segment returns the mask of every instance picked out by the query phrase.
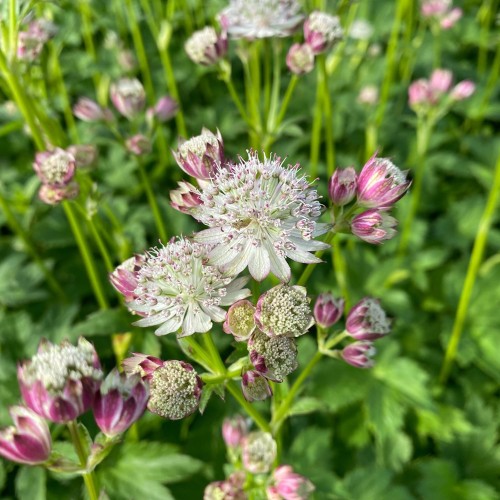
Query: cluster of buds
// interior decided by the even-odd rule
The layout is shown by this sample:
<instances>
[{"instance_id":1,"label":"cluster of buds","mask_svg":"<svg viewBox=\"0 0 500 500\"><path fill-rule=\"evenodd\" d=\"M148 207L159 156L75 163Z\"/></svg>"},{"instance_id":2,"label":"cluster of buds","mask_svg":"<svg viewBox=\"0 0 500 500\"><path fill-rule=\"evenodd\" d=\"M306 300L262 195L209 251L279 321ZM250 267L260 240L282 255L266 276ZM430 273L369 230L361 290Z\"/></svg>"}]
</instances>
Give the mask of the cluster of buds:
<instances>
[{"instance_id":1,"label":"cluster of buds","mask_svg":"<svg viewBox=\"0 0 500 500\"><path fill-rule=\"evenodd\" d=\"M242 390L245 397L248 401L261 400L273 395L268 381L281 382L297 368L297 348L295 338L305 334L314 322L305 288L298 286L290 286L283 284L272 288L259 298L255 308L249 300L241 300L235 303L229 308L223 327L225 332L234 336L235 340L247 342L249 357L253 369L245 371L242 376Z\"/></svg>"},{"instance_id":2,"label":"cluster of buds","mask_svg":"<svg viewBox=\"0 0 500 500\"><path fill-rule=\"evenodd\" d=\"M334 230L338 232L350 232L368 243L378 244L393 237L396 233L395 228L397 220L388 214L388 210L406 193L411 183L407 177L407 173L402 171L386 158L377 158L376 153L368 161L358 175L353 167L339 168L333 174L329 182L329 195L333 205L334 223ZM355 201L348 209L343 208Z\"/></svg>"},{"instance_id":3,"label":"cluster of buds","mask_svg":"<svg viewBox=\"0 0 500 500\"><path fill-rule=\"evenodd\" d=\"M451 106L454 102L463 100L468 98L475 92L475 84L469 80L464 80L452 87L453 75L451 71L442 69L435 69L429 79L418 79L411 84L408 89L409 104L412 109L419 114L426 114L433 111L438 113L442 113Z\"/></svg>"},{"instance_id":4,"label":"cluster of buds","mask_svg":"<svg viewBox=\"0 0 500 500\"><path fill-rule=\"evenodd\" d=\"M421 3L421 13L423 17L437 23L443 30L451 29L462 16L462 9L452 6L452 0L423 0Z\"/></svg>"},{"instance_id":5,"label":"cluster of buds","mask_svg":"<svg viewBox=\"0 0 500 500\"><path fill-rule=\"evenodd\" d=\"M299 75L309 73L314 67L315 56L331 49L343 36L343 31L338 17L319 11L313 11L303 24L305 42L302 44L297 43L291 46L287 55L286 61L289 69L292 73Z\"/></svg>"},{"instance_id":6,"label":"cluster of buds","mask_svg":"<svg viewBox=\"0 0 500 500\"><path fill-rule=\"evenodd\" d=\"M50 21L43 19L37 19L29 23L26 31L20 31L18 35L17 51L17 55L19 59L29 62L35 61L41 53L46 42L52 38L57 32L57 27Z\"/></svg>"},{"instance_id":7,"label":"cluster of buds","mask_svg":"<svg viewBox=\"0 0 500 500\"><path fill-rule=\"evenodd\" d=\"M352 308L347 315L344 333L356 341L343 348L340 355L347 363L359 368L371 368L374 363L373 358L376 352L373 341L390 333L390 321L378 300L366 296ZM329 292L321 295L317 298L314 308L314 315L317 325L324 329L328 329L337 323L343 315L345 304L343 299L335 299Z\"/></svg>"}]
</instances>

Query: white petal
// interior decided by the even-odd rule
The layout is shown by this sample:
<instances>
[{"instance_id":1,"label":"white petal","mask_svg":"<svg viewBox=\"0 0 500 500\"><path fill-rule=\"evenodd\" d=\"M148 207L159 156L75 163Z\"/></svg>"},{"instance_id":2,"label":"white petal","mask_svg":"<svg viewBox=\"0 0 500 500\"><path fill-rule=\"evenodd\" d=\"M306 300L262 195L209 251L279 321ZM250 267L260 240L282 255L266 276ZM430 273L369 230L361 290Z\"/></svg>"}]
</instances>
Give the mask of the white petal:
<instances>
[{"instance_id":1,"label":"white petal","mask_svg":"<svg viewBox=\"0 0 500 500\"><path fill-rule=\"evenodd\" d=\"M313 232L313 236L315 237L324 234L330 230L332 226L331 224L321 223L316 223L315 228Z\"/></svg>"},{"instance_id":2,"label":"white petal","mask_svg":"<svg viewBox=\"0 0 500 500\"><path fill-rule=\"evenodd\" d=\"M268 251L268 254L270 259L271 271L280 281L284 282L288 282L291 277L291 270L284 257L278 255L275 250L271 243L266 243L266 247Z\"/></svg>"},{"instance_id":3,"label":"white petal","mask_svg":"<svg viewBox=\"0 0 500 500\"><path fill-rule=\"evenodd\" d=\"M212 250L209 255L209 260L211 265L218 266L222 267L228 265L232 260L236 258L239 254L236 250L229 248L225 245L219 245Z\"/></svg>"},{"instance_id":4,"label":"white petal","mask_svg":"<svg viewBox=\"0 0 500 500\"><path fill-rule=\"evenodd\" d=\"M226 296L221 299L221 305L226 306L232 305L234 303L239 300L249 297L253 293L247 288L238 291L234 291L230 293L227 293Z\"/></svg>"},{"instance_id":5,"label":"white petal","mask_svg":"<svg viewBox=\"0 0 500 500\"><path fill-rule=\"evenodd\" d=\"M319 263L324 261L307 252L297 249L295 250L287 250L286 253L289 258L297 262L308 264L313 263Z\"/></svg>"},{"instance_id":6,"label":"white petal","mask_svg":"<svg viewBox=\"0 0 500 500\"><path fill-rule=\"evenodd\" d=\"M256 248L247 241L246 240L244 248L240 251L242 252L237 252L235 257L226 265L225 265L223 269L226 275L232 276L236 276L245 269L248 265L250 259L253 258L253 253Z\"/></svg>"},{"instance_id":7,"label":"white petal","mask_svg":"<svg viewBox=\"0 0 500 500\"><path fill-rule=\"evenodd\" d=\"M213 228L205 229L193 235L193 239L198 242L206 244L220 243L224 236L220 227L215 227Z\"/></svg>"},{"instance_id":8,"label":"white petal","mask_svg":"<svg viewBox=\"0 0 500 500\"><path fill-rule=\"evenodd\" d=\"M261 281L267 277L270 271L271 266L269 256L267 251L263 245L254 248L253 253L248 265L249 271L253 278L258 281Z\"/></svg>"},{"instance_id":9,"label":"white petal","mask_svg":"<svg viewBox=\"0 0 500 500\"><path fill-rule=\"evenodd\" d=\"M181 316L174 316L169 319L156 330L155 333L158 337L159 336L165 335L169 333L176 332L180 327L182 323L183 317Z\"/></svg>"},{"instance_id":10,"label":"white petal","mask_svg":"<svg viewBox=\"0 0 500 500\"><path fill-rule=\"evenodd\" d=\"M289 240L302 250L307 251L313 251L324 250L330 248L329 244L320 241L312 240L306 241L301 238L290 235Z\"/></svg>"},{"instance_id":11,"label":"white petal","mask_svg":"<svg viewBox=\"0 0 500 500\"><path fill-rule=\"evenodd\" d=\"M182 325L182 331L179 335L179 337L182 337L190 335L194 333L203 333L208 331L212 328L212 323L209 316L197 305L190 305L187 310Z\"/></svg>"},{"instance_id":12,"label":"white petal","mask_svg":"<svg viewBox=\"0 0 500 500\"><path fill-rule=\"evenodd\" d=\"M201 305L202 310L215 322L222 322L225 320L226 316L226 311L218 306L212 305L209 306Z\"/></svg>"},{"instance_id":13,"label":"white petal","mask_svg":"<svg viewBox=\"0 0 500 500\"><path fill-rule=\"evenodd\" d=\"M132 324L135 326L146 327L157 325L162 323L170 319L172 315L172 310L165 310L158 314L142 318Z\"/></svg>"}]
</instances>

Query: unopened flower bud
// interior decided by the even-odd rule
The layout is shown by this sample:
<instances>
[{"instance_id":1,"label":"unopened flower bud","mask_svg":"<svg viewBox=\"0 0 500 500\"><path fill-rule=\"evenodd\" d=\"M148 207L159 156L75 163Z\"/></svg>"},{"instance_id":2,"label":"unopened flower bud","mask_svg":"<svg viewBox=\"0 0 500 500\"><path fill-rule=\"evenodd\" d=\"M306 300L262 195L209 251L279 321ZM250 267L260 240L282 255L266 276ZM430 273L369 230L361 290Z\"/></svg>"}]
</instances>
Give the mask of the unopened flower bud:
<instances>
[{"instance_id":1,"label":"unopened flower bud","mask_svg":"<svg viewBox=\"0 0 500 500\"><path fill-rule=\"evenodd\" d=\"M24 464L33 465L45 462L50 456L52 443L49 429L45 421L41 417L31 410L23 406L12 406L9 411L15 425L0 430L0 456L12 461Z\"/></svg>"},{"instance_id":2,"label":"unopened flower bud","mask_svg":"<svg viewBox=\"0 0 500 500\"><path fill-rule=\"evenodd\" d=\"M466 99L473 95L476 87L473 81L465 80L460 82L452 89L450 94L452 99L459 101Z\"/></svg>"},{"instance_id":3,"label":"unopened flower bud","mask_svg":"<svg viewBox=\"0 0 500 500\"><path fill-rule=\"evenodd\" d=\"M387 158L377 158L375 153L367 162L358 176L357 188L358 186L357 203L363 206L373 208L386 208L390 207L402 197L407 191L411 183L407 178L407 173L402 171Z\"/></svg>"},{"instance_id":4,"label":"unopened flower bud","mask_svg":"<svg viewBox=\"0 0 500 500\"><path fill-rule=\"evenodd\" d=\"M128 259L116 268L109 276L110 282L116 290L124 296L126 302L129 302L135 298L134 290L135 290L138 284L137 275L139 270L140 270L143 259L141 256L137 255Z\"/></svg>"},{"instance_id":5,"label":"unopened flower bud","mask_svg":"<svg viewBox=\"0 0 500 500\"><path fill-rule=\"evenodd\" d=\"M409 106L413 108L417 108L420 106L430 105L432 102L432 97L428 80L420 79L415 81L409 86L408 90Z\"/></svg>"},{"instance_id":6,"label":"unopened flower bud","mask_svg":"<svg viewBox=\"0 0 500 500\"><path fill-rule=\"evenodd\" d=\"M342 350L341 355L345 362L353 366L359 368L370 368L374 366L373 356L376 354L376 350L371 341L359 341L348 345Z\"/></svg>"},{"instance_id":7,"label":"unopened flower bud","mask_svg":"<svg viewBox=\"0 0 500 500\"><path fill-rule=\"evenodd\" d=\"M375 209L370 209L354 217L350 224L352 233L353 234L363 240L371 244L380 244L387 240L392 239L396 233L397 220L383 211L379 211Z\"/></svg>"},{"instance_id":8,"label":"unopened flower bud","mask_svg":"<svg viewBox=\"0 0 500 500\"><path fill-rule=\"evenodd\" d=\"M148 387L144 383L139 375L128 376L124 373L120 373L115 368L106 378L97 392L93 404L94 417L99 428L107 436L112 437L125 432L144 413L149 395Z\"/></svg>"},{"instance_id":9,"label":"unopened flower bud","mask_svg":"<svg viewBox=\"0 0 500 500\"><path fill-rule=\"evenodd\" d=\"M323 328L328 328L332 326L342 317L345 304L344 298L336 299L329 293L324 293L319 295L314 306L314 316L317 324Z\"/></svg>"},{"instance_id":10,"label":"unopened flower bud","mask_svg":"<svg viewBox=\"0 0 500 500\"><path fill-rule=\"evenodd\" d=\"M79 193L79 184L75 182L71 182L67 185L62 187L56 187L52 185L46 184L41 185L38 193L39 199L44 203L51 205L56 205L60 203L65 200L69 200L73 199L77 197Z\"/></svg>"},{"instance_id":11,"label":"unopened flower bud","mask_svg":"<svg viewBox=\"0 0 500 500\"><path fill-rule=\"evenodd\" d=\"M236 448L240 446L244 438L248 433L248 425L245 419L240 415L233 417L224 419L222 427L222 435L225 443L228 448Z\"/></svg>"},{"instance_id":12,"label":"unopened flower bud","mask_svg":"<svg viewBox=\"0 0 500 500\"><path fill-rule=\"evenodd\" d=\"M141 156L147 154L151 152L152 147L150 139L142 134L136 134L126 140L125 144L128 151L133 154L137 156Z\"/></svg>"},{"instance_id":13,"label":"unopened flower bud","mask_svg":"<svg viewBox=\"0 0 500 500\"><path fill-rule=\"evenodd\" d=\"M139 353L133 353L132 356L123 360L122 365L125 373L130 376L137 374L144 380L151 381L154 372L159 368L163 366L164 361L156 357Z\"/></svg>"},{"instance_id":14,"label":"unopened flower bud","mask_svg":"<svg viewBox=\"0 0 500 500\"><path fill-rule=\"evenodd\" d=\"M80 337L77 347L66 341L57 346L46 340L41 341L37 354L30 360L18 366L18 379L22 395L26 405L39 415L57 423L65 423L76 418L90 408L95 394L101 383L102 373L96 351L91 343Z\"/></svg>"},{"instance_id":15,"label":"unopened flower bud","mask_svg":"<svg viewBox=\"0 0 500 500\"><path fill-rule=\"evenodd\" d=\"M361 104L372 106L378 103L379 95L379 91L377 86L373 85L367 85L362 87L358 96L357 101Z\"/></svg>"},{"instance_id":16,"label":"unopened flower bud","mask_svg":"<svg viewBox=\"0 0 500 500\"><path fill-rule=\"evenodd\" d=\"M445 30L451 29L463 15L463 12L461 8L452 8L445 17L441 19L440 24L441 28Z\"/></svg>"},{"instance_id":17,"label":"unopened flower bud","mask_svg":"<svg viewBox=\"0 0 500 500\"><path fill-rule=\"evenodd\" d=\"M200 193L198 189L187 181L178 182L178 188L174 190L170 191L171 206L175 209L183 213L194 214L197 206L198 208L201 204Z\"/></svg>"},{"instance_id":18,"label":"unopened flower bud","mask_svg":"<svg viewBox=\"0 0 500 500\"><path fill-rule=\"evenodd\" d=\"M277 446L271 434L265 432L257 431L249 434L243 441L242 454L244 468L248 471L254 474L265 473L269 472L276 457L277 451Z\"/></svg>"},{"instance_id":19,"label":"unopened flower bud","mask_svg":"<svg viewBox=\"0 0 500 500\"><path fill-rule=\"evenodd\" d=\"M118 112L127 118L132 119L142 111L145 105L146 97L144 88L140 81L136 79L123 78L111 85L110 92L111 99Z\"/></svg>"},{"instance_id":20,"label":"unopened flower bud","mask_svg":"<svg viewBox=\"0 0 500 500\"><path fill-rule=\"evenodd\" d=\"M387 335L390 331L390 321L387 317L385 312L380 305L379 301L369 297L365 297L352 308L349 313L346 322L346 330L350 336L357 340L373 340Z\"/></svg>"},{"instance_id":21,"label":"unopened flower bud","mask_svg":"<svg viewBox=\"0 0 500 500\"><path fill-rule=\"evenodd\" d=\"M256 371L251 370L243 373L242 378L242 391L246 400L250 402L263 400L272 396L272 390L267 379Z\"/></svg>"},{"instance_id":22,"label":"unopened flower bud","mask_svg":"<svg viewBox=\"0 0 500 500\"><path fill-rule=\"evenodd\" d=\"M343 206L351 202L356 194L357 186L357 175L355 169L351 166L346 168L337 168L330 179L328 188L329 190L329 196L333 204L337 206Z\"/></svg>"},{"instance_id":23,"label":"unopened flower bud","mask_svg":"<svg viewBox=\"0 0 500 500\"><path fill-rule=\"evenodd\" d=\"M164 96L160 98L152 110L153 116L160 122L165 122L174 117L177 112L179 108L178 104L175 100L168 96Z\"/></svg>"},{"instance_id":24,"label":"unopened flower bud","mask_svg":"<svg viewBox=\"0 0 500 500\"><path fill-rule=\"evenodd\" d=\"M206 27L202 29L194 32L185 44L185 50L189 58L196 64L206 65L206 66L215 64L220 59L226 55L228 42L226 35L218 35L213 27Z\"/></svg>"},{"instance_id":25,"label":"unopened flower bud","mask_svg":"<svg viewBox=\"0 0 500 500\"><path fill-rule=\"evenodd\" d=\"M450 89L453 79L453 75L451 71L443 69L435 69L431 75L429 83L431 92L438 96L445 93Z\"/></svg>"},{"instance_id":26,"label":"unopened flower bud","mask_svg":"<svg viewBox=\"0 0 500 500\"><path fill-rule=\"evenodd\" d=\"M256 308L255 317L256 323L260 330L269 336L299 337L305 333L315 323L311 313L310 300L307 296L307 291L304 287L298 286L289 286L285 284L281 284L274 287L259 297Z\"/></svg>"},{"instance_id":27,"label":"unopened flower bud","mask_svg":"<svg viewBox=\"0 0 500 500\"><path fill-rule=\"evenodd\" d=\"M314 60L315 56L312 48L307 44L294 43L289 50L286 59L287 66L292 73L299 75L305 74L311 72L314 67Z\"/></svg>"},{"instance_id":28,"label":"unopened flower bud","mask_svg":"<svg viewBox=\"0 0 500 500\"><path fill-rule=\"evenodd\" d=\"M233 335L237 341L243 341L247 340L255 329L255 320L254 322L255 307L247 300L240 300L233 304L228 310L225 321L223 325L224 332Z\"/></svg>"},{"instance_id":29,"label":"unopened flower bud","mask_svg":"<svg viewBox=\"0 0 500 500\"><path fill-rule=\"evenodd\" d=\"M218 481L210 483L205 489L204 493L203 500L247 500L248 498L244 490L245 474L241 471L236 471L229 476L225 481Z\"/></svg>"},{"instance_id":30,"label":"unopened flower bud","mask_svg":"<svg viewBox=\"0 0 500 500\"><path fill-rule=\"evenodd\" d=\"M282 465L273 471L272 477L275 484L267 488L268 500L307 500L315 489L314 485L306 478L294 472L291 466L287 465Z\"/></svg>"},{"instance_id":31,"label":"unopened flower bud","mask_svg":"<svg viewBox=\"0 0 500 500\"><path fill-rule=\"evenodd\" d=\"M98 153L96 147L87 143L86 145L72 145L67 148L67 152L72 155L75 159L75 163L77 168L85 168L90 166L94 164L97 159Z\"/></svg>"},{"instance_id":32,"label":"unopened flower bud","mask_svg":"<svg viewBox=\"0 0 500 500\"><path fill-rule=\"evenodd\" d=\"M79 119L83 121L90 122L98 121L103 120L111 120L113 117L110 110L101 108L96 102L92 100L85 97L81 97L73 107L73 114Z\"/></svg>"},{"instance_id":33,"label":"unopened flower bud","mask_svg":"<svg viewBox=\"0 0 500 500\"><path fill-rule=\"evenodd\" d=\"M250 359L256 370L267 378L277 382L281 382L291 373L297 368L297 349L295 339L287 337L269 337L257 329L251 336L248 343L248 348L250 355Z\"/></svg>"},{"instance_id":34,"label":"unopened flower bud","mask_svg":"<svg viewBox=\"0 0 500 500\"><path fill-rule=\"evenodd\" d=\"M44 44L42 40L35 34L31 33L28 31L23 31L18 33L17 53L17 57L21 60L32 62L36 60L42 52Z\"/></svg>"},{"instance_id":35,"label":"unopened flower bud","mask_svg":"<svg viewBox=\"0 0 500 500\"><path fill-rule=\"evenodd\" d=\"M55 187L64 187L72 180L75 173L75 158L68 152L60 148L55 148L54 150L37 153L33 165L35 172L43 183Z\"/></svg>"},{"instance_id":36,"label":"unopened flower bud","mask_svg":"<svg viewBox=\"0 0 500 500\"><path fill-rule=\"evenodd\" d=\"M162 366L156 369L152 374L150 381L150 398L147 406L150 411L168 419L175 420L181 419L193 413L198 407L202 389L202 382L193 367L189 364L182 361L172 360L164 362Z\"/></svg>"},{"instance_id":37,"label":"unopened flower bud","mask_svg":"<svg viewBox=\"0 0 500 500\"><path fill-rule=\"evenodd\" d=\"M332 16L324 12L314 11L309 16L304 25L304 35L306 43L310 46L315 54L319 54L328 50L337 42L343 38L343 32L338 16Z\"/></svg>"}]
</instances>

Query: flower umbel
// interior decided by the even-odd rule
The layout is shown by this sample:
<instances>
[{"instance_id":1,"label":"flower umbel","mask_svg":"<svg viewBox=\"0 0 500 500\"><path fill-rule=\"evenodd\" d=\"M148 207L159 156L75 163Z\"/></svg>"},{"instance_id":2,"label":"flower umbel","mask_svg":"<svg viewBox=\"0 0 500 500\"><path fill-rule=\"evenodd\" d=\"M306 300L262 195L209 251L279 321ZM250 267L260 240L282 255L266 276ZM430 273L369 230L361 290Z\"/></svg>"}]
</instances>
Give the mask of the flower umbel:
<instances>
[{"instance_id":1,"label":"flower umbel","mask_svg":"<svg viewBox=\"0 0 500 500\"><path fill-rule=\"evenodd\" d=\"M282 281L289 281L291 274L286 258L305 263L316 263L321 261L309 252L327 248L327 244L315 241L313 237L326 232L328 225L316 223L322 211L317 192L313 190L305 178L299 176L299 165L285 167L280 158L273 155L261 161L256 152L250 152L248 160L240 159L239 163L216 172L210 184L201 191L202 209L192 216L210 228L194 235L196 241L215 245L209 256L211 264L221 266L228 274L237 275L248 266L250 273L254 279L261 281L271 272Z\"/></svg>"},{"instance_id":2,"label":"flower umbel","mask_svg":"<svg viewBox=\"0 0 500 500\"><path fill-rule=\"evenodd\" d=\"M379 301L370 297L365 297L352 308L349 313L346 322L346 329L349 335L357 340L374 340L386 335L390 332L390 321L387 317L385 312L380 305Z\"/></svg>"},{"instance_id":3,"label":"flower umbel","mask_svg":"<svg viewBox=\"0 0 500 500\"><path fill-rule=\"evenodd\" d=\"M271 434L269 433L257 431L249 434L243 441L243 451L242 455L244 468L255 474L260 473L265 473L269 471L276 456L277 450L277 446Z\"/></svg>"}]
</instances>

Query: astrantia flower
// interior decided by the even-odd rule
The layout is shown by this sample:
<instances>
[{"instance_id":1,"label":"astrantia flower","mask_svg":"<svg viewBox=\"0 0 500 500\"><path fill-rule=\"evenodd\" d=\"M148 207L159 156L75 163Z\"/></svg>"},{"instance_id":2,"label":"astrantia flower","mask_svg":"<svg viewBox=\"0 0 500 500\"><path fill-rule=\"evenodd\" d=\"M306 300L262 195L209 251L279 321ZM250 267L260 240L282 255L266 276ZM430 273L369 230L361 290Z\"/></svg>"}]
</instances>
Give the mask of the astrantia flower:
<instances>
[{"instance_id":1,"label":"astrantia flower","mask_svg":"<svg viewBox=\"0 0 500 500\"><path fill-rule=\"evenodd\" d=\"M374 366L373 356L376 354L376 350L372 342L367 340L352 343L345 347L344 348L341 353L342 358L349 364L358 368L370 368Z\"/></svg>"},{"instance_id":2,"label":"astrantia flower","mask_svg":"<svg viewBox=\"0 0 500 500\"><path fill-rule=\"evenodd\" d=\"M303 16L300 12L300 3L296 0L231 0L229 6L220 13L219 17L222 26L232 38L243 38L247 39L277 37L286 37L291 35L301 23Z\"/></svg>"},{"instance_id":3,"label":"astrantia flower","mask_svg":"<svg viewBox=\"0 0 500 500\"><path fill-rule=\"evenodd\" d=\"M319 11L313 11L304 24L304 35L306 43L310 46L315 54L318 54L330 49L335 43L342 39L343 35L343 30L340 24L340 20L337 16L333 16L327 13Z\"/></svg>"},{"instance_id":4,"label":"astrantia flower","mask_svg":"<svg viewBox=\"0 0 500 500\"><path fill-rule=\"evenodd\" d=\"M42 182L51 186L61 188L67 185L74 178L76 164L75 159L70 153L60 148L56 148L51 151L37 152L33 166L36 173Z\"/></svg>"},{"instance_id":5,"label":"astrantia flower","mask_svg":"<svg viewBox=\"0 0 500 500\"><path fill-rule=\"evenodd\" d=\"M270 469L276 457L277 451L277 446L271 434L265 432L257 431L249 434L243 441L243 451L242 455L244 468L250 472L256 474L269 472Z\"/></svg>"},{"instance_id":6,"label":"astrantia flower","mask_svg":"<svg viewBox=\"0 0 500 500\"><path fill-rule=\"evenodd\" d=\"M227 37L224 35L218 35L214 28L208 26L199 31L195 31L187 41L185 45L185 49L188 56L194 63L208 66L216 63L219 59L223 57L227 51Z\"/></svg>"},{"instance_id":7,"label":"astrantia flower","mask_svg":"<svg viewBox=\"0 0 500 500\"><path fill-rule=\"evenodd\" d=\"M273 473L274 485L267 489L268 500L307 500L316 487L306 478L294 472L291 466L287 465L283 465L275 469Z\"/></svg>"},{"instance_id":8,"label":"astrantia flower","mask_svg":"<svg viewBox=\"0 0 500 500\"><path fill-rule=\"evenodd\" d=\"M291 273L286 257L304 263L316 263L321 261L309 252L327 248L328 244L313 241L313 237L326 232L329 226L316 222L322 211L317 192L312 189L306 178L299 175L299 165L285 167L280 158L275 156L265 157L262 162L255 152L251 152L248 159L216 172L210 184L203 189L201 195L202 209L193 216L210 228L194 235L196 241L216 245L209 255L211 264L223 267L229 275L237 275L248 266L250 273L255 280L262 281L271 271L282 281L289 281Z\"/></svg>"},{"instance_id":9,"label":"astrantia flower","mask_svg":"<svg viewBox=\"0 0 500 500\"><path fill-rule=\"evenodd\" d=\"M372 209L365 211L353 218L350 224L352 234L369 243L374 244L379 244L394 237L396 233L397 220L382 210Z\"/></svg>"},{"instance_id":10,"label":"astrantia flower","mask_svg":"<svg viewBox=\"0 0 500 500\"><path fill-rule=\"evenodd\" d=\"M242 288L249 279L245 277L234 279L221 271L217 266L207 264L207 255L210 247L181 238L159 248L152 248L143 256L143 260L134 277L137 281L137 287L132 291L127 285L134 283L130 274L123 288L125 293L116 288L127 297L134 297L127 305L129 309L143 316L135 325L145 327L161 325L156 331L156 335L162 335L182 329L180 336L186 336L198 332L208 332L212 327L212 321L223 322L227 313L219 306L227 306L250 295L250 291Z\"/></svg>"},{"instance_id":11,"label":"astrantia flower","mask_svg":"<svg viewBox=\"0 0 500 500\"><path fill-rule=\"evenodd\" d=\"M346 322L346 330L350 336L357 340L373 340L387 335L390 331L390 320L381 306L379 301L370 297L365 297L352 308L349 313Z\"/></svg>"},{"instance_id":12,"label":"astrantia flower","mask_svg":"<svg viewBox=\"0 0 500 500\"><path fill-rule=\"evenodd\" d=\"M255 308L249 300L240 300L232 305L228 310L225 322L224 321L223 328L225 333L232 334L237 341L243 341L248 339L256 327L254 319Z\"/></svg>"},{"instance_id":13,"label":"astrantia flower","mask_svg":"<svg viewBox=\"0 0 500 500\"><path fill-rule=\"evenodd\" d=\"M258 372L254 370L250 370L243 373L241 384L243 394L246 400L250 402L263 400L271 397L273 393L267 378L266 378Z\"/></svg>"}]
</instances>

